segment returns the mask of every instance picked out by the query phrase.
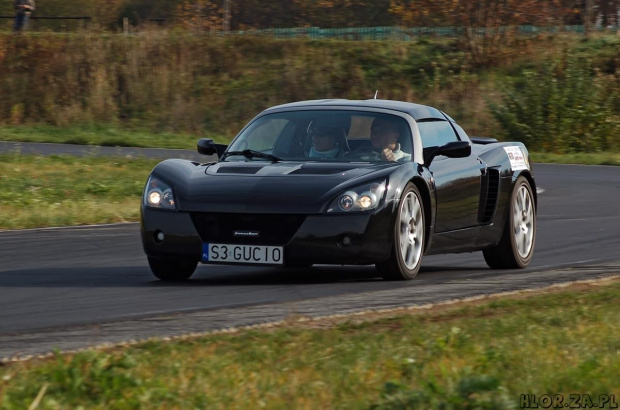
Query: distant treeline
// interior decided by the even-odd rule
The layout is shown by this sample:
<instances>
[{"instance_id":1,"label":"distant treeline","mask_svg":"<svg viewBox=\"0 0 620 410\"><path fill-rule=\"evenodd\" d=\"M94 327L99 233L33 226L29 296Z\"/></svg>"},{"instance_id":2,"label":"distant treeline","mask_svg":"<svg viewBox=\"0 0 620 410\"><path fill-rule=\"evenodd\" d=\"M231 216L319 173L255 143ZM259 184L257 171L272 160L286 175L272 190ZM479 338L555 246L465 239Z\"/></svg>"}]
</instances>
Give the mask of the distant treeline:
<instances>
[{"instance_id":1,"label":"distant treeline","mask_svg":"<svg viewBox=\"0 0 620 410\"><path fill-rule=\"evenodd\" d=\"M37 3L36 14L42 16L90 16L96 26L109 30L121 30L124 17L134 26L138 26L156 22L170 27L177 27L195 30L219 30L225 28L233 30L297 27L320 27L327 28L392 26L399 25L412 27L463 26L490 27L509 24L541 24L562 25L583 24L618 25L620 0L536 0L530 1L512 0L298 0L93 0L78 3L69 0L44 0ZM37 27L58 28L77 23L47 21L37 23ZM0 7L0 15L12 14L12 1L5 1Z\"/></svg>"}]
</instances>

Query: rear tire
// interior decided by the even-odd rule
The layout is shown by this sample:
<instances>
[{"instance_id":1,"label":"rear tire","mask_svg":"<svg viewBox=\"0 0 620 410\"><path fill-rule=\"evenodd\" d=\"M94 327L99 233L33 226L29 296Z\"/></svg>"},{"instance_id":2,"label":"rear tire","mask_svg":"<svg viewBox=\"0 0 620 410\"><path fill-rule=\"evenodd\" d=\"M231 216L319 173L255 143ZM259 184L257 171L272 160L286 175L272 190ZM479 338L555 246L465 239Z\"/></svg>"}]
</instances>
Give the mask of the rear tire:
<instances>
[{"instance_id":1,"label":"rear tire","mask_svg":"<svg viewBox=\"0 0 620 410\"><path fill-rule=\"evenodd\" d=\"M405 187L398 208L393 235L393 244L390 259L385 262L377 263L376 268L384 280L411 280L418 274L421 264L424 249L426 228L425 221L424 204L420 193L416 186L410 183Z\"/></svg>"},{"instance_id":2,"label":"rear tire","mask_svg":"<svg viewBox=\"0 0 620 410\"><path fill-rule=\"evenodd\" d=\"M171 259L162 259L148 256L148 262L152 272L158 279L165 281L185 281L191 277L197 266L198 262L196 261L179 260Z\"/></svg>"},{"instance_id":3,"label":"rear tire","mask_svg":"<svg viewBox=\"0 0 620 410\"><path fill-rule=\"evenodd\" d=\"M491 269L514 269L527 267L531 261L534 249L536 232L536 211L531 187L526 177L520 176L517 180L511 196L507 219L500 243L494 247L483 250L484 259Z\"/></svg>"}]
</instances>

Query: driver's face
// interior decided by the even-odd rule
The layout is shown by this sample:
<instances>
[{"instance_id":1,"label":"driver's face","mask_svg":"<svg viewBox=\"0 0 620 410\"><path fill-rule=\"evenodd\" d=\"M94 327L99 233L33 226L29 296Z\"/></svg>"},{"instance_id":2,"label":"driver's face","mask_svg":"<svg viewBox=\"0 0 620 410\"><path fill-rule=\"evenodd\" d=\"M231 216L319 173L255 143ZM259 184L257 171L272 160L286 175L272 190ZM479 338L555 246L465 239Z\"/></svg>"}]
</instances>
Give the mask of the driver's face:
<instances>
[{"instance_id":1,"label":"driver's face","mask_svg":"<svg viewBox=\"0 0 620 410\"><path fill-rule=\"evenodd\" d=\"M378 124L380 125L373 125L371 128L371 134L370 136L372 145L376 148L382 149L386 148L390 148L392 150L396 148L396 143L399 136L398 132L395 131L389 126Z\"/></svg>"},{"instance_id":2,"label":"driver's face","mask_svg":"<svg viewBox=\"0 0 620 410\"><path fill-rule=\"evenodd\" d=\"M336 147L336 141L334 135L324 134L317 134L312 137L312 140L314 149L321 152L328 151Z\"/></svg>"}]
</instances>

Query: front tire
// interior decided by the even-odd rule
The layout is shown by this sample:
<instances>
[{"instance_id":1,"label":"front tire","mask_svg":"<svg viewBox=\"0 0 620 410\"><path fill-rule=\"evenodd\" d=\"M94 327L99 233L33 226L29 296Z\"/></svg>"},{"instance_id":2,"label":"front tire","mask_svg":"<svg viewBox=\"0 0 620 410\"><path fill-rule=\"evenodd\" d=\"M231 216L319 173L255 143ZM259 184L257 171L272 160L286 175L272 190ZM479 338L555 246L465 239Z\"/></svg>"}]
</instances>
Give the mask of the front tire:
<instances>
[{"instance_id":1,"label":"front tire","mask_svg":"<svg viewBox=\"0 0 620 410\"><path fill-rule=\"evenodd\" d=\"M501 240L497 246L483 250L483 254L486 262L491 269L509 269L524 268L528 266L532 259L535 242L536 218L536 212L532 189L526 177L520 176L517 180L511 196L507 220Z\"/></svg>"},{"instance_id":2,"label":"front tire","mask_svg":"<svg viewBox=\"0 0 620 410\"><path fill-rule=\"evenodd\" d=\"M171 259L162 259L148 256L148 262L152 272L158 279L165 281L185 281L191 277L197 266L198 262L196 261L179 260Z\"/></svg>"},{"instance_id":3,"label":"front tire","mask_svg":"<svg viewBox=\"0 0 620 410\"><path fill-rule=\"evenodd\" d=\"M424 250L425 238L425 217L423 200L419 191L415 185L410 183L406 186L401 198L398 208L394 229L394 241L390 259L385 262L377 263L376 267L383 279L388 280L409 280L414 278L418 273L420 268Z\"/></svg>"}]
</instances>

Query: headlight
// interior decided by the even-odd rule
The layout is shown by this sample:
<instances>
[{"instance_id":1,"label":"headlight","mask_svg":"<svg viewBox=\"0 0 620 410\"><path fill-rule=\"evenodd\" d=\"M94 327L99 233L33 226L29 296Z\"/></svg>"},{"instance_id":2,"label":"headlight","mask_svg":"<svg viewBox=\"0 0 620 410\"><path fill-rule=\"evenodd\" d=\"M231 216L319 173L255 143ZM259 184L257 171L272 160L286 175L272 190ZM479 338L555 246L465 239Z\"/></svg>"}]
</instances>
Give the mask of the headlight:
<instances>
[{"instance_id":1,"label":"headlight","mask_svg":"<svg viewBox=\"0 0 620 410\"><path fill-rule=\"evenodd\" d=\"M386 180L360 186L349 190L339 195L331 204L327 210L328 213L341 212L358 212L371 210L377 208L386 190Z\"/></svg>"},{"instance_id":2,"label":"headlight","mask_svg":"<svg viewBox=\"0 0 620 410\"><path fill-rule=\"evenodd\" d=\"M150 177L146 185L143 197L145 205L155 208L164 209L176 209L176 203L172 189L169 185L154 177Z\"/></svg>"}]
</instances>

